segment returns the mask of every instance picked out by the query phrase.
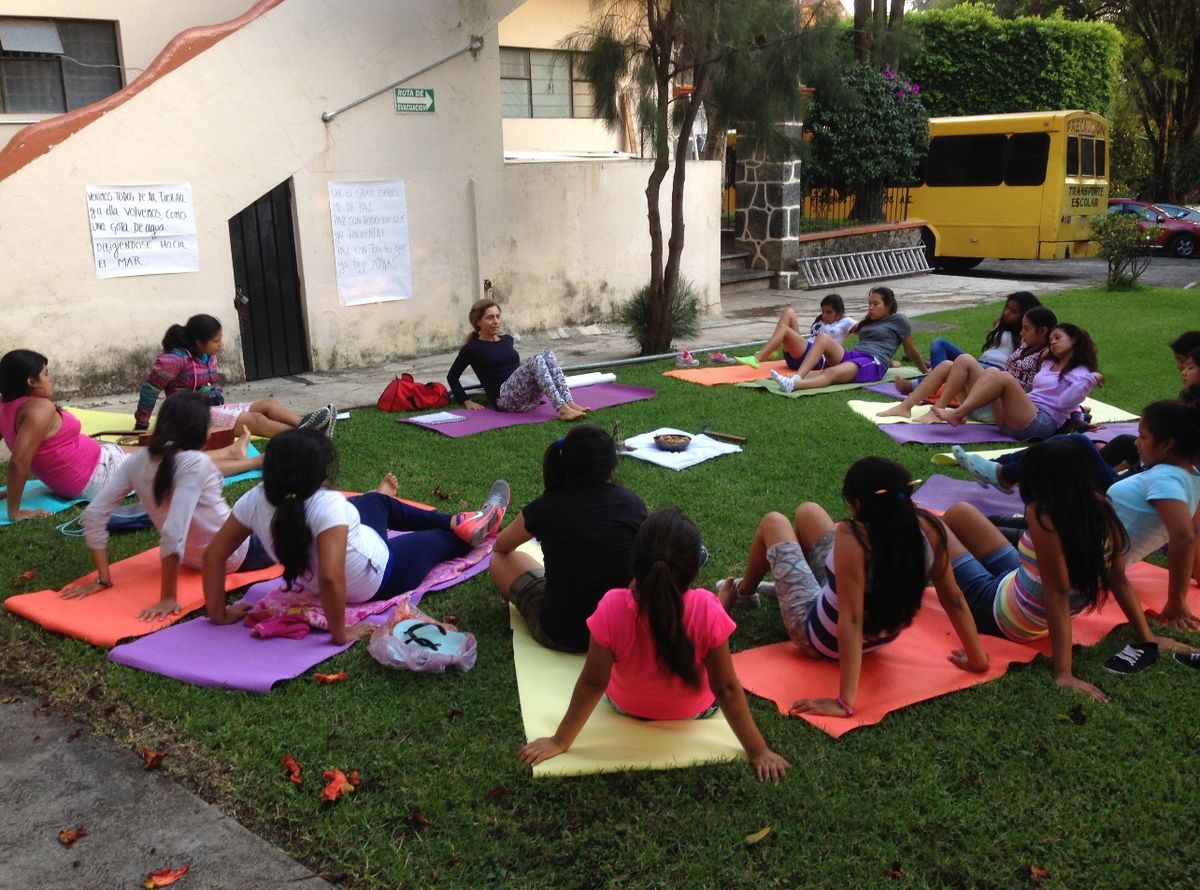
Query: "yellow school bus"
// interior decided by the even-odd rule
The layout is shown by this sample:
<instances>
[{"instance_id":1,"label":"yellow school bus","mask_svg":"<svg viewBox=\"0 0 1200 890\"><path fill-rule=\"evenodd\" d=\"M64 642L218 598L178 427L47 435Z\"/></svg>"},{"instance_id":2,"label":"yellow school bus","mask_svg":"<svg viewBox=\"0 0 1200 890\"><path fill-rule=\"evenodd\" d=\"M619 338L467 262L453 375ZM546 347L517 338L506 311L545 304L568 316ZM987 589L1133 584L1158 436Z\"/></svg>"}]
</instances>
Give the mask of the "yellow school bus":
<instances>
[{"instance_id":1,"label":"yellow school bus","mask_svg":"<svg viewBox=\"0 0 1200 890\"><path fill-rule=\"evenodd\" d=\"M951 268L970 268L985 258L1012 259L1066 259L1096 256L1096 244L1090 240L1090 219L1106 212L1108 195L1108 122L1099 114L1076 110L1045 112L934 118L930 119L930 144L916 183L908 188L907 218L927 221L922 235L930 265Z\"/></svg>"}]
</instances>

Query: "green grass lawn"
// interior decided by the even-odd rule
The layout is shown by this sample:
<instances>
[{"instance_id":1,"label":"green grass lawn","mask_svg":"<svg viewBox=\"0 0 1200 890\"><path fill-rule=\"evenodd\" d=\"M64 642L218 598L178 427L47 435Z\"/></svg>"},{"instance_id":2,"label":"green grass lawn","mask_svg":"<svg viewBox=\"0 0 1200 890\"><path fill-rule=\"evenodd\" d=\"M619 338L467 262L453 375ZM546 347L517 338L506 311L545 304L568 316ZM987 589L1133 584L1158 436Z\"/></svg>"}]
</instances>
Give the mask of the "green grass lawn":
<instances>
[{"instance_id":1,"label":"green grass lawn","mask_svg":"<svg viewBox=\"0 0 1200 890\"><path fill-rule=\"evenodd\" d=\"M783 785L760 786L744 762L690 769L533 781L514 756L523 741L506 608L485 576L424 600L433 615L454 614L479 640L479 664L468 674L422 676L384 670L359 645L318 669L348 671L349 682L319 687L306 675L263 696L196 688L108 663L104 652L0 612L0 668L5 686L35 694L134 749L147 745L167 751L164 769L322 874L353 887L487 887L512 882L521 887L844 886L879 885L1008 887L1032 884L1030 865L1046 868L1053 886L1193 885L1200 862L1194 822L1200 791L1200 674L1167 662L1133 679L1109 676L1100 665L1128 636L1124 630L1076 656L1077 673L1111 693L1111 705L1098 705L1055 687L1044 658L981 686L904 709L839 741L751 696L752 710L769 743L794 765ZM841 517L840 479L853 460L872 453L892 457L927 478L934 447L898 445L845 408L846 393L787 400L757 390L696 386L660 376L666 363L619 369L620 382L657 387L656 399L598 412L597 423L620 421L627 435L667 425L698 431L703 425L751 437L745 452L677 473L634 460L622 461L619 478L654 507L678 504L698 522L713 556L700 580L707 586L739 568L760 515L815 499ZM388 469L400 476L402 495L457 510L457 497L474 504L497 476L512 482L515 509L540 493L540 453L567 425L522 426L454 441L370 409L338 425L342 488L367 490ZM1128 295L1079 290L1047 299L1062 319L1086 326L1100 345L1107 385L1097 397L1131 410L1177 392L1180 382L1166 343L1200 318L1198 293L1148 288ZM8 596L20 572L37 570L37 586L59 586L91 569L84 544L54 530L70 513L1 530L0 585ZM734 650L786 639L776 608L737 614ZM976 351L999 305L923 318L961 326L943 335ZM364 779L356 794L331 807L317 803L320 772L358 768ZM279 759L290 750L304 766L309 781L299 790L283 778ZM115 557L153 546L152 533L114 538ZM769 825L774 831L758 845L745 847L742 837ZM1087 720L1079 725L1065 715L1078 704Z\"/></svg>"}]
</instances>

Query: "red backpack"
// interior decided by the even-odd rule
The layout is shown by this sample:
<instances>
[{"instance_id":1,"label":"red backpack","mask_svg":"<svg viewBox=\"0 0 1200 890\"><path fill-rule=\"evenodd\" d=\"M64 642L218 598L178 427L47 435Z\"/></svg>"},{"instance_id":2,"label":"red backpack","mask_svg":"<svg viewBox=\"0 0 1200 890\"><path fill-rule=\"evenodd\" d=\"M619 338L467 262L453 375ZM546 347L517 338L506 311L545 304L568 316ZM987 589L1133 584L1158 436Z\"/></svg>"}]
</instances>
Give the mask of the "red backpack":
<instances>
[{"instance_id":1,"label":"red backpack","mask_svg":"<svg viewBox=\"0 0 1200 890\"><path fill-rule=\"evenodd\" d=\"M417 383L411 374L403 373L388 384L378 400L377 405L380 410L387 412L399 412L444 407L450 404L449 393L446 386L437 382Z\"/></svg>"}]
</instances>

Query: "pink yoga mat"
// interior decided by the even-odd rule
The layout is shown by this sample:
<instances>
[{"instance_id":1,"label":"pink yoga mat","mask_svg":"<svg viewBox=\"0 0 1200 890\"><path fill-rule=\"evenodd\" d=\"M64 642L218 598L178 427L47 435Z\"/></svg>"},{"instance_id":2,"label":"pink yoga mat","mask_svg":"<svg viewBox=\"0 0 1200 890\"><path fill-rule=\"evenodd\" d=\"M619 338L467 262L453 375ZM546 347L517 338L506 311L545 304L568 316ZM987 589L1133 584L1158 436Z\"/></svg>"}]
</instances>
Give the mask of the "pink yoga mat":
<instances>
[{"instance_id":1,"label":"pink yoga mat","mask_svg":"<svg viewBox=\"0 0 1200 890\"><path fill-rule=\"evenodd\" d=\"M535 424L558 419L558 414L548 401L544 401L531 411L520 413L500 412L490 408L479 410L457 409L448 413L464 417L462 421L435 425L423 424L411 417L401 418L396 422L409 424L431 430L452 438L460 438L495 429L519 425ZM581 406L592 409L600 409L651 398L656 394L655 389L612 383L593 385L577 389L574 393L575 401Z\"/></svg>"},{"instance_id":2,"label":"pink yoga mat","mask_svg":"<svg viewBox=\"0 0 1200 890\"><path fill-rule=\"evenodd\" d=\"M914 502L931 511L943 512L956 503L963 502L973 505L985 515L1010 515L1024 512L1024 505L1016 491L1006 493L994 488L984 488L972 481L961 480L942 475L933 475L918 488L913 497Z\"/></svg>"},{"instance_id":3,"label":"pink yoga mat","mask_svg":"<svg viewBox=\"0 0 1200 890\"><path fill-rule=\"evenodd\" d=\"M314 630L300 640L282 638L262 639L252 635L251 629L241 624L215 625L203 616L168 628L110 651L109 659L115 663L155 673L200 686L266 693L277 683L298 676L314 666L348 649L353 643L334 645L327 632ZM485 558L452 580L433 589L444 589L485 571L491 558ZM259 583L251 588L242 602L255 603L278 586L278 581ZM387 620L388 612L364 619L367 623L380 624Z\"/></svg>"}]
</instances>

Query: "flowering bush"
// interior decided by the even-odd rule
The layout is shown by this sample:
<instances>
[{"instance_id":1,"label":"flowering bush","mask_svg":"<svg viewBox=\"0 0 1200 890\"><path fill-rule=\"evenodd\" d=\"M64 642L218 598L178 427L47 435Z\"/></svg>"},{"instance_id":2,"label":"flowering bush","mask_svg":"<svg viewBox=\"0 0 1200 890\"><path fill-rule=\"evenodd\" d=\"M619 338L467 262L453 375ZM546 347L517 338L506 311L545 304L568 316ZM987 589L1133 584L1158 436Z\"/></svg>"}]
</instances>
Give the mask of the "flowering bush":
<instances>
[{"instance_id":1,"label":"flowering bush","mask_svg":"<svg viewBox=\"0 0 1200 890\"><path fill-rule=\"evenodd\" d=\"M1152 227L1142 230L1136 217L1128 214L1107 213L1094 218L1091 223L1092 236L1099 246L1099 254L1107 260L1107 290L1128 290L1133 288L1150 263L1150 249L1156 239L1157 230Z\"/></svg>"}]
</instances>

